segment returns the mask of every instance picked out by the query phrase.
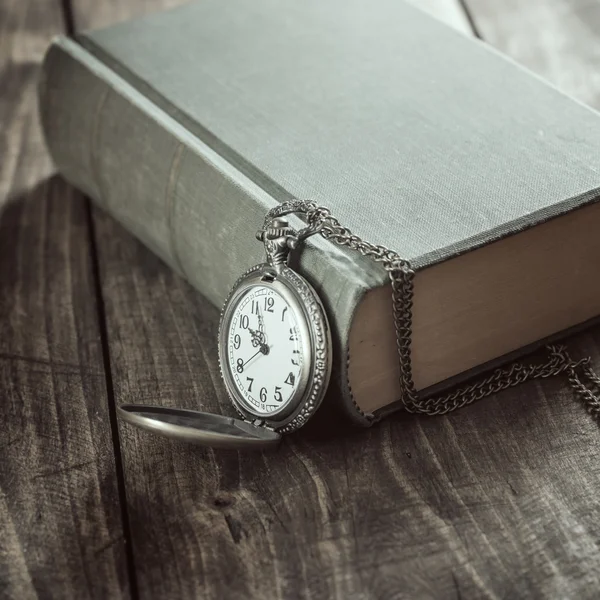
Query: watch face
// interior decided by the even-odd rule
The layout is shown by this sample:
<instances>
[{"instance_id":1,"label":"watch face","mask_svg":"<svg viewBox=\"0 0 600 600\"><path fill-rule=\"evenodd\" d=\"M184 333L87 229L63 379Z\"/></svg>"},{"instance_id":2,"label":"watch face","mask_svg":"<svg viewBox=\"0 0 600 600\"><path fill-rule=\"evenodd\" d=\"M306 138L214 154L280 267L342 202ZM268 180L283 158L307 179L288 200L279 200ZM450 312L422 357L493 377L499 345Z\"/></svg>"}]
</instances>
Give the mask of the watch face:
<instances>
[{"instance_id":1,"label":"watch face","mask_svg":"<svg viewBox=\"0 0 600 600\"><path fill-rule=\"evenodd\" d=\"M272 286L258 284L247 288L240 294L232 308L225 332L226 354L225 360L231 381L247 410L259 416L270 416L284 411L301 390L306 363L310 358L310 349L304 315L294 302L290 302Z\"/></svg>"}]
</instances>

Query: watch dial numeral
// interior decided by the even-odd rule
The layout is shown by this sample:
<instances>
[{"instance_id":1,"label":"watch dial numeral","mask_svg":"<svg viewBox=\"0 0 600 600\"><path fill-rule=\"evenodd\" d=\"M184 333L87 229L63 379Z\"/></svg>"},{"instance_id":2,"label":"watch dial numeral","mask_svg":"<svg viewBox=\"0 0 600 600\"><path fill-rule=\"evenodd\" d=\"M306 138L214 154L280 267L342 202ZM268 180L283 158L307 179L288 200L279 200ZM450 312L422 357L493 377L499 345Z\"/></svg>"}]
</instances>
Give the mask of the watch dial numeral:
<instances>
[{"instance_id":1,"label":"watch dial numeral","mask_svg":"<svg viewBox=\"0 0 600 600\"><path fill-rule=\"evenodd\" d=\"M240 298L231 315L228 326L227 368L228 380L235 388L235 398L251 413L260 417L282 413L296 397L297 386L304 381L303 368L307 360L304 356L303 334L305 330L302 312L298 314L288 300L267 284L252 286Z\"/></svg>"},{"instance_id":2,"label":"watch dial numeral","mask_svg":"<svg viewBox=\"0 0 600 600\"><path fill-rule=\"evenodd\" d=\"M264 301L265 305L265 311L267 312L274 313L273 309L275 301L276 300L272 297L267 296L269 297L265 297Z\"/></svg>"}]
</instances>

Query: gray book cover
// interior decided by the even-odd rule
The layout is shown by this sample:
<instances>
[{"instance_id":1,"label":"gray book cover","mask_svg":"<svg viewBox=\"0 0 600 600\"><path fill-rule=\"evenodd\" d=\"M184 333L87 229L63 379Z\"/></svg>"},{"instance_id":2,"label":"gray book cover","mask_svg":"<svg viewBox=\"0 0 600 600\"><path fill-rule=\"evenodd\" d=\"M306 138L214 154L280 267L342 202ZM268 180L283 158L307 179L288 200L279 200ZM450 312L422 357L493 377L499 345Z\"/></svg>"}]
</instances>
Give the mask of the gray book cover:
<instances>
[{"instance_id":1,"label":"gray book cover","mask_svg":"<svg viewBox=\"0 0 600 600\"><path fill-rule=\"evenodd\" d=\"M50 150L61 173L98 202L217 305L221 303L239 274L262 259L262 247L252 238L267 209L291 197L308 198L331 208L338 219L362 238L392 248L420 270L597 200L600 192L600 119L597 113L571 99L480 42L465 37L399 0L342 0L294 2L207 0L70 39L56 39L46 58L40 89L42 117ZM347 339L356 304L369 289L387 284L386 274L370 261L315 237L302 257L301 267L324 299L335 335L335 382L341 401L353 406L347 379Z\"/></svg>"}]
</instances>

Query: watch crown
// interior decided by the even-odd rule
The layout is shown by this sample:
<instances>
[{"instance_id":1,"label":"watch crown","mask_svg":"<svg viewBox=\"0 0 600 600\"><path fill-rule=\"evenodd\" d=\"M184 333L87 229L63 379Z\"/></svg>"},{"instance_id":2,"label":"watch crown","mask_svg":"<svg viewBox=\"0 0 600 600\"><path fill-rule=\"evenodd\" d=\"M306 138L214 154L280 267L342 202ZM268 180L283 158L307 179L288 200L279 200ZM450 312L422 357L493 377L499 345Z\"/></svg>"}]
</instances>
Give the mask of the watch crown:
<instances>
[{"instance_id":1,"label":"watch crown","mask_svg":"<svg viewBox=\"0 0 600 600\"><path fill-rule=\"evenodd\" d=\"M286 219L280 218L276 218L271 221L271 223L270 227L276 229L287 228L289 227L289 223Z\"/></svg>"},{"instance_id":2,"label":"watch crown","mask_svg":"<svg viewBox=\"0 0 600 600\"><path fill-rule=\"evenodd\" d=\"M287 264L290 250L297 246L296 232L289 224L287 220L280 218L274 218L265 229L257 233L257 238L264 243L268 262L275 267Z\"/></svg>"}]
</instances>

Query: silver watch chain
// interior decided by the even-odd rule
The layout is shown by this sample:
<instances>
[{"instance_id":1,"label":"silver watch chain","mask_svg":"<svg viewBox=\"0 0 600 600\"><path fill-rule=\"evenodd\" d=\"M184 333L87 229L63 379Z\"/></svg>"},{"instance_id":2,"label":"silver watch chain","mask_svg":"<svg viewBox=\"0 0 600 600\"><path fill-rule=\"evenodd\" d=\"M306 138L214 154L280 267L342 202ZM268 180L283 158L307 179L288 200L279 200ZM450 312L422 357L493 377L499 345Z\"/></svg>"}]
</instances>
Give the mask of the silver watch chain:
<instances>
[{"instance_id":1,"label":"silver watch chain","mask_svg":"<svg viewBox=\"0 0 600 600\"><path fill-rule=\"evenodd\" d=\"M401 395L400 400L405 410L411 413L430 415L445 414L468 405L485 397L533 379L546 378L565 373L573 390L593 418L600 419L600 379L590 367L590 357L576 361L571 358L564 345L551 344L546 346L548 357L542 364L523 364L515 361L505 368L499 368L469 384L459 386L447 393L421 399L413 383L411 357L413 289L414 273L409 262L397 253L383 246L366 242L341 225L328 209L311 201L292 200L284 202L270 210L265 217L263 231L273 219L289 214L303 215L308 226L297 233L298 243L312 235L318 234L338 245L347 247L381 264L388 274L391 285L393 309L398 354Z\"/></svg>"}]
</instances>

